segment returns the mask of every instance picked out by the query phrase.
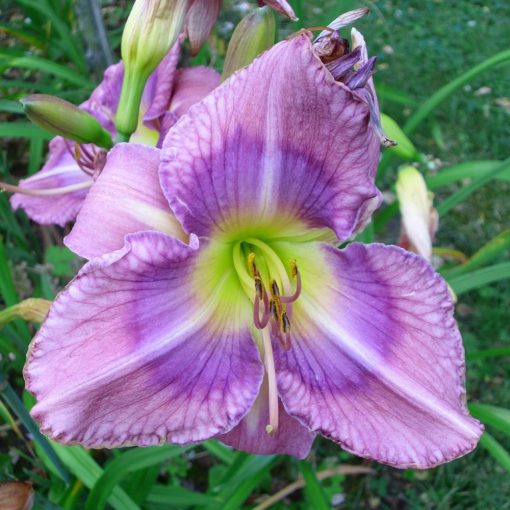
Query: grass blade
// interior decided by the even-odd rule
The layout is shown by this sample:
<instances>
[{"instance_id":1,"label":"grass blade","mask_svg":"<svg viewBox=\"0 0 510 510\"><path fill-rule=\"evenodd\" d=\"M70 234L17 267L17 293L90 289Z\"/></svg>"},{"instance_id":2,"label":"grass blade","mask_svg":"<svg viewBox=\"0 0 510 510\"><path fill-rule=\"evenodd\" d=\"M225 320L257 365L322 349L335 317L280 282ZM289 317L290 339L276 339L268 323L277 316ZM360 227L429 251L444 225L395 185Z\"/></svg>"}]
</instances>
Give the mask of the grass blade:
<instances>
[{"instance_id":1,"label":"grass blade","mask_svg":"<svg viewBox=\"0 0 510 510\"><path fill-rule=\"evenodd\" d=\"M100 478L96 482L93 487L87 500L86 510L102 510L105 506L108 499L117 484L126 476L132 472L159 464L183 453L191 447L185 448L173 445L164 445L130 450L116 457L108 464Z\"/></svg>"},{"instance_id":2,"label":"grass blade","mask_svg":"<svg viewBox=\"0 0 510 510\"><path fill-rule=\"evenodd\" d=\"M197 506L200 508L205 508L213 506L217 506L221 504L221 500L214 496L195 492L180 486L169 486L155 485L151 490L144 505L150 508L160 508L165 510L171 507L179 509L186 508L192 506Z\"/></svg>"},{"instance_id":3,"label":"grass blade","mask_svg":"<svg viewBox=\"0 0 510 510\"><path fill-rule=\"evenodd\" d=\"M504 162L495 160L485 160L483 161L469 161L461 163L452 167L442 169L435 175L426 177L427 187L432 190L466 179L470 179L482 177ZM510 169L499 174L498 174L497 178L503 180L510 181Z\"/></svg>"},{"instance_id":4,"label":"grass blade","mask_svg":"<svg viewBox=\"0 0 510 510\"><path fill-rule=\"evenodd\" d=\"M331 507L323 490L310 463L306 461L300 462L300 467L305 483L305 490L311 509L318 510L329 510Z\"/></svg>"},{"instance_id":5,"label":"grass blade","mask_svg":"<svg viewBox=\"0 0 510 510\"><path fill-rule=\"evenodd\" d=\"M94 87L88 78L78 73L70 68L41 57L30 56L13 57L2 55L0 57L0 65L4 68L14 68L18 67L37 71L41 71L63 79L75 85L91 88Z\"/></svg>"},{"instance_id":6,"label":"grass blade","mask_svg":"<svg viewBox=\"0 0 510 510\"><path fill-rule=\"evenodd\" d=\"M510 230L506 230L495 237L482 247L463 264L444 272L447 278L451 278L468 272L490 263L499 256L508 251L510 247Z\"/></svg>"},{"instance_id":7,"label":"grass blade","mask_svg":"<svg viewBox=\"0 0 510 510\"><path fill-rule=\"evenodd\" d=\"M103 474L103 470L88 453L78 446L64 446L58 443L52 442L53 447L62 461L74 475L82 481L85 486L91 489ZM141 510L129 497L121 487L115 487L112 491L108 499L109 504L116 510Z\"/></svg>"},{"instance_id":8,"label":"grass blade","mask_svg":"<svg viewBox=\"0 0 510 510\"><path fill-rule=\"evenodd\" d=\"M61 48L76 65L82 73L85 73L87 69L84 55L76 42L76 38L72 36L67 26L51 7L46 0L18 0L18 3L31 8L41 13L43 16L48 18L59 35L62 42Z\"/></svg>"},{"instance_id":9,"label":"grass blade","mask_svg":"<svg viewBox=\"0 0 510 510\"><path fill-rule=\"evenodd\" d=\"M485 424L493 427L510 436L510 410L496 406L481 404L471 404L468 406L471 413L477 418Z\"/></svg>"},{"instance_id":10,"label":"grass blade","mask_svg":"<svg viewBox=\"0 0 510 510\"><path fill-rule=\"evenodd\" d=\"M439 216L444 216L447 212L467 198L471 194L479 188L504 172L510 171L510 159L507 159L484 175L474 180L451 195L437 206L437 209Z\"/></svg>"},{"instance_id":11,"label":"grass blade","mask_svg":"<svg viewBox=\"0 0 510 510\"><path fill-rule=\"evenodd\" d=\"M14 390L6 380L2 371L0 369L0 395L12 412L16 415L23 425L32 436L34 441L41 449L51 462L59 476L66 482L71 481L67 471L49 442L41 433L22 402Z\"/></svg>"},{"instance_id":12,"label":"grass blade","mask_svg":"<svg viewBox=\"0 0 510 510\"><path fill-rule=\"evenodd\" d=\"M498 65L510 60L510 49L506 49L496 54L470 69L442 87L420 106L408 120L403 129L407 135L412 134L419 126L438 106L442 102L448 97L463 86L487 70Z\"/></svg>"},{"instance_id":13,"label":"grass blade","mask_svg":"<svg viewBox=\"0 0 510 510\"><path fill-rule=\"evenodd\" d=\"M476 360L489 358L503 356L510 356L510 347L501 347L499 348L492 348L474 351L470 351L466 352L466 357L468 361L472 361Z\"/></svg>"},{"instance_id":14,"label":"grass blade","mask_svg":"<svg viewBox=\"0 0 510 510\"><path fill-rule=\"evenodd\" d=\"M219 497L223 499L224 503L220 508L223 510L238 510L242 504L254 490L270 472L271 466L276 456L252 456L252 458L245 464L237 475L233 477L231 481L220 494Z\"/></svg>"},{"instance_id":15,"label":"grass blade","mask_svg":"<svg viewBox=\"0 0 510 510\"><path fill-rule=\"evenodd\" d=\"M491 283L510 278L510 262L498 264L492 266L450 278L446 277L448 282L456 294L459 295L468 291L487 285Z\"/></svg>"},{"instance_id":16,"label":"grass blade","mask_svg":"<svg viewBox=\"0 0 510 510\"><path fill-rule=\"evenodd\" d=\"M482 436L480 440L480 445L485 448L502 467L510 473L510 454L499 442L486 432Z\"/></svg>"},{"instance_id":17,"label":"grass blade","mask_svg":"<svg viewBox=\"0 0 510 510\"><path fill-rule=\"evenodd\" d=\"M235 452L219 443L218 441L212 440L208 440L201 444L207 450L215 457L223 462L228 465L230 465L233 463L236 456Z\"/></svg>"}]
</instances>

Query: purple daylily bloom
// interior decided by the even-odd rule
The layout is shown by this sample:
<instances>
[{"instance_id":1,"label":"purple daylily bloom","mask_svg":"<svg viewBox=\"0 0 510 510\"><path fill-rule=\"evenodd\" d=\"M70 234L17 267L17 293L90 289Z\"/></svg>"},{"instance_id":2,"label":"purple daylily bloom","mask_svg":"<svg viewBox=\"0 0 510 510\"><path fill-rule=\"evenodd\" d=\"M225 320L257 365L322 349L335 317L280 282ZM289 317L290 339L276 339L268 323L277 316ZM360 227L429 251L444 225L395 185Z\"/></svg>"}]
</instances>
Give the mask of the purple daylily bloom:
<instances>
[{"instance_id":1,"label":"purple daylily bloom","mask_svg":"<svg viewBox=\"0 0 510 510\"><path fill-rule=\"evenodd\" d=\"M371 78L353 90L328 70L323 46L312 45L308 34L301 34L272 48L194 106L170 129L161 150L133 144L119 144L110 153L104 170L88 197L68 243L91 260L56 300L30 348L25 374L28 388L38 399L32 413L44 432L59 441L95 447L195 442L215 437L232 446L256 453L282 453L305 457L317 432L353 453L399 467L432 467L473 450L483 429L468 413L465 404L463 347L446 284L424 259L394 246L353 244L340 251L336 243L349 239L381 201L374 180L381 142L373 119L378 116ZM160 180L155 176L160 163Z\"/></svg>"},{"instance_id":2,"label":"purple daylily bloom","mask_svg":"<svg viewBox=\"0 0 510 510\"><path fill-rule=\"evenodd\" d=\"M31 219L41 224L56 224L62 226L75 219L91 186L103 167L104 153L93 146L80 147L78 155L73 144L60 137L56 137L50 142L47 162L41 170L29 178L20 181L20 187L26 190L23 194L17 193L12 196L11 203L14 209L23 208ZM153 145L159 144L167 130L191 104L200 100L220 83L220 76L215 70L205 67L197 67L186 69L177 69L180 51L179 41L163 60L147 82L141 104L141 121L137 130L133 135L131 141ZM90 98L80 106L95 117L114 135L115 131L114 121L121 90L124 71L122 62L108 67L101 83L93 92ZM96 165L100 157L101 161Z\"/></svg>"}]
</instances>

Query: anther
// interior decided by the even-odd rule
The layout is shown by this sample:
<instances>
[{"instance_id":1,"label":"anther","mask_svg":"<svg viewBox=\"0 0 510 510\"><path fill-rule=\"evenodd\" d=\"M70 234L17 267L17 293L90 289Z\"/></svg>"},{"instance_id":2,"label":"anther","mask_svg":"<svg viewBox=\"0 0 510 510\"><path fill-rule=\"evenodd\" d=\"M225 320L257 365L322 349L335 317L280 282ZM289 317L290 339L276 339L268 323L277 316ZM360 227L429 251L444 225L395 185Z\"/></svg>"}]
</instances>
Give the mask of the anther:
<instances>
[{"instance_id":1,"label":"anther","mask_svg":"<svg viewBox=\"0 0 510 510\"><path fill-rule=\"evenodd\" d=\"M282 333L286 334L290 332L290 328L291 326L290 321L285 311L283 311L280 317L280 326Z\"/></svg>"},{"instance_id":2,"label":"anther","mask_svg":"<svg viewBox=\"0 0 510 510\"><path fill-rule=\"evenodd\" d=\"M273 279L271 282L270 286L271 294L273 298L278 298L280 295L280 291L277 282Z\"/></svg>"},{"instance_id":3,"label":"anther","mask_svg":"<svg viewBox=\"0 0 510 510\"><path fill-rule=\"evenodd\" d=\"M295 261L291 261L290 265L290 269L292 277L296 279L296 288L294 293L290 296L281 296L279 300L283 303L289 304L295 302L299 297L301 293L302 289L302 285L301 276L297 265Z\"/></svg>"},{"instance_id":4,"label":"anther","mask_svg":"<svg viewBox=\"0 0 510 510\"><path fill-rule=\"evenodd\" d=\"M255 253L251 252L248 256L247 263L248 261L248 267L251 275L254 279L256 276L260 276L257 268L255 262Z\"/></svg>"}]
</instances>

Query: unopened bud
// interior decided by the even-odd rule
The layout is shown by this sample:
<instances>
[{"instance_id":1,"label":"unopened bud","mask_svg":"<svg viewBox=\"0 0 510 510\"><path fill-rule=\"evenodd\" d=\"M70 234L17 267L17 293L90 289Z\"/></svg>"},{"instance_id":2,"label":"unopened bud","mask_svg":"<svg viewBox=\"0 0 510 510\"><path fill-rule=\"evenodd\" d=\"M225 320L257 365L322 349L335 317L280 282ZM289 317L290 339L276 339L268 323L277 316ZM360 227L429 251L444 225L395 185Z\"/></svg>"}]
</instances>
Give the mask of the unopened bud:
<instances>
[{"instance_id":1,"label":"unopened bud","mask_svg":"<svg viewBox=\"0 0 510 510\"><path fill-rule=\"evenodd\" d=\"M187 32L190 43L192 55L196 55L205 41L206 41L218 17L221 5L221 0L195 0L189 14L187 22Z\"/></svg>"},{"instance_id":2,"label":"unopened bud","mask_svg":"<svg viewBox=\"0 0 510 510\"><path fill-rule=\"evenodd\" d=\"M137 127L140 104L145 84L149 76L163 59L177 39L183 28L193 0L136 0L126 23L122 37L121 52L125 70L124 77L116 121L117 130L121 138L127 140Z\"/></svg>"},{"instance_id":3,"label":"unopened bud","mask_svg":"<svg viewBox=\"0 0 510 510\"><path fill-rule=\"evenodd\" d=\"M402 221L402 226L400 245L416 253L430 261L432 254L432 242L438 226L438 218L437 213L433 207L433 195L428 189L422 174L415 167L407 166L399 170L396 188Z\"/></svg>"},{"instance_id":4,"label":"unopened bud","mask_svg":"<svg viewBox=\"0 0 510 510\"><path fill-rule=\"evenodd\" d=\"M258 4L261 6L265 4L269 6L279 13L289 18L294 21L298 20L294 11L291 6L287 0L258 0Z\"/></svg>"},{"instance_id":5,"label":"unopened bud","mask_svg":"<svg viewBox=\"0 0 510 510\"><path fill-rule=\"evenodd\" d=\"M103 128L96 118L85 111L66 101L54 96L39 94L34 94L25 97L20 101L27 116L33 123L50 132L81 144L86 144L91 143L103 148L110 149L113 145L112 139L109 132Z\"/></svg>"},{"instance_id":6,"label":"unopened bud","mask_svg":"<svg viewBox=\"0 0 510 510\"><path fill-rule=\"evenodd\" d=\"M396 145L391 149L395 154L402 159L408 161L419 161L421 158L419 153L411 141L396 122L392 118L385 114L381 113L381 123L383 131L388 138L396 142Z\"/></svg>"},{"instance_id":7,"label":"unopened bud","mask_svg":"<svg viewBox=\"0 0 510 510\"><path fill-rule=\"evenodd\" d=\"M245 17L241 21L237 26L231 38L227 51L222 78L224 80L226 79L236 71L249 64L260 54L272 46L275 41L275 34L276 26L274 16L271 10L267 6L256 10Z\"/></svg>"},{"instance_id":8,"label":"unopened bud","mask_svg":"<svg viewBox=\"0 0 510 510\"><path fill-rule=\"evenodd\" d=\"M47 315L52 302L50 301L38 298L29 298L17 304L0 311L0 327L14 320L21 319L30 322L39 323L43 322Z\"/></svg>"}]
</instances>

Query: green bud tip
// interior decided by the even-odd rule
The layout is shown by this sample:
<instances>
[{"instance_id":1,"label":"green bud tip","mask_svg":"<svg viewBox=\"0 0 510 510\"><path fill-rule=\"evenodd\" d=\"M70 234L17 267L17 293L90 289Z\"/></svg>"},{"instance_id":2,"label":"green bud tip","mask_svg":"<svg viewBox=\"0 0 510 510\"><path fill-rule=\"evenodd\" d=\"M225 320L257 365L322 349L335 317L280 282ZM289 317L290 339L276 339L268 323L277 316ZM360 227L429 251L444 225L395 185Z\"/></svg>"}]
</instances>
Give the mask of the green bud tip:
<instances>
[{"instance_id":1,"label":"green bud tip","mask_svg":"<svg viewBox=\"0 0 510 510\"><path fill-rule=\"evenodd\" d=\"M54 134L76 142L82 144L93 144L106 149L110 149L113 145L113 143L110 133L103 128L96 118L85 111L66 101L57 97L43 94L35 94L24 97L20 101L24 111L30 121L42 128Z\"/></svg>"}]
</instances>

